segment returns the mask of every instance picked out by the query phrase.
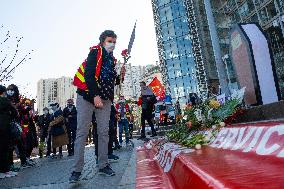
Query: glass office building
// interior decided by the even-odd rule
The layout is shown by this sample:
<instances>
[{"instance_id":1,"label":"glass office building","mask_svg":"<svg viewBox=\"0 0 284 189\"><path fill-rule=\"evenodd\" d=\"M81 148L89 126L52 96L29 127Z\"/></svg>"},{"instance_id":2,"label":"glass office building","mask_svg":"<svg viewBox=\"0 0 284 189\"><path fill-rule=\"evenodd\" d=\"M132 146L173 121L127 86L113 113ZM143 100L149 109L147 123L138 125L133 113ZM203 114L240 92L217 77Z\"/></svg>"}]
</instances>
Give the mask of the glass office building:
<instances>
[{"instance_id":1,"label":"glass office building","mask_svg":"<svg viewBox=\"0 0 284 189\"><path fill-rule=\"evenodd\" d=\"M155 24L161 69L163 81L166 87L167 93L171 95L174 102L178 99L184 105L187 101L190 93L200 93L198 74L199 73L196 69L196 63L193 50L192 37L190 32L189 21L184 1L182 0L152 0L152 4ZM207 85L205 82L206 87L207 89Z\"/></svg>"}]
</instances>

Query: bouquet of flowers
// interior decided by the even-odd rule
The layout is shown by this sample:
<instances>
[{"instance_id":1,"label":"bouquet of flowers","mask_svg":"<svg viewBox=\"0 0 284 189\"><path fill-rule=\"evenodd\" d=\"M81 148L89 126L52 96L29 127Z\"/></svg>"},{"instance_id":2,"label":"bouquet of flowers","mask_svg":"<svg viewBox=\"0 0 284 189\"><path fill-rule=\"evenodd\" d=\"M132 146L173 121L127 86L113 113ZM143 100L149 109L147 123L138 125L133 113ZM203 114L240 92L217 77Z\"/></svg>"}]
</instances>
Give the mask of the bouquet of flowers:
<instances>
[{"instance_id":1,"label":"bouquet of flowers","mask_svg":"<svg viewBox=\"0 0 284 189\"><path fill-rule=\"evenodd\" d=\"M207 145L221 128L226 126L226 123L229 124L239 115L244 112L241 107L241 103L240 99L234 98L228 100L223 104L219 103L214 97L209 99L205 100L201 103L194 106L188 105L185 107L182 121L178 123L174 129L167 132L166 136L167 136L169 140L183 145L189 147L195 147L196 149L200 149L202 145Z\"/></svg>"}]
</instances>

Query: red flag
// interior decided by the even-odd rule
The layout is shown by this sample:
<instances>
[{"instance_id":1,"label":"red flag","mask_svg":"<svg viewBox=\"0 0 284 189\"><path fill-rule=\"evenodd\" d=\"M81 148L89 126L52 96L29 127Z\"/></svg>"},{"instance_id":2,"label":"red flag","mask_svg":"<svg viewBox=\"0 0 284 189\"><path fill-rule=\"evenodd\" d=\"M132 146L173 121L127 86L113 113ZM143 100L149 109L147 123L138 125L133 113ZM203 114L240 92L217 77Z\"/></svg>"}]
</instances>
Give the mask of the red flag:
<instances>
[{"instance_id":1,"label":"red flag","mask_svg":"<svg viewBox=\"0 0 284 189\"><path fill-rule=\"evenodd\" d=\"M153 92L155 95L156 96L161 100L163 100L165 97L165 89L164 87L158 79L159 78L155 77L154 78L150 84L148 85L152 88Z\"/></svg>"}]
</instances>

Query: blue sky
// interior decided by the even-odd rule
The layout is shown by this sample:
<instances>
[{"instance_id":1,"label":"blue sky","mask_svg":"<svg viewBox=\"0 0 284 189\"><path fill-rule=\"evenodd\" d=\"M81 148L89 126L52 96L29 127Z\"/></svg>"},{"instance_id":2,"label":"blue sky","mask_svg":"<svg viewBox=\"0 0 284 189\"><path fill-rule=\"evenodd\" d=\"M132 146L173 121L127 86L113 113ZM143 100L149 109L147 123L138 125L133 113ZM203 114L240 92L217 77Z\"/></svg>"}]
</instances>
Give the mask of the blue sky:
<instances>
[{"instance_id":1,"label":"blue sky","mask_svg":"<svg viewBox=\"0 0 284 189\"><path fill-rule=\"evenodd\" d=\"M89 47L98 43L98 38L101 32L106 29L111 29L115 31L118 36L115 54L118 59L121 59L120 52L127 47L128 43L135 20L137 19L137 25L136 38L131 52L132 56L131 61L133 65L140 65L153 64L158 60L158 56L151 3L151 0L110 0L106 1L98 0L24 0L12 0L6 1L2 0L0 3L0 24L4 26L4 30L10 30L13 36L23 36L24 38L21 44L21 51L22 55L32 49L34 50L31 60L26 64L21 66L15 73L12 82L21 86L21 89L30 92L35 98L36 92L36 84L39 79L44 78L51 78L65 76L73 77L74 74L79 65L87 56Z\"/></svg>"}]
</instances>

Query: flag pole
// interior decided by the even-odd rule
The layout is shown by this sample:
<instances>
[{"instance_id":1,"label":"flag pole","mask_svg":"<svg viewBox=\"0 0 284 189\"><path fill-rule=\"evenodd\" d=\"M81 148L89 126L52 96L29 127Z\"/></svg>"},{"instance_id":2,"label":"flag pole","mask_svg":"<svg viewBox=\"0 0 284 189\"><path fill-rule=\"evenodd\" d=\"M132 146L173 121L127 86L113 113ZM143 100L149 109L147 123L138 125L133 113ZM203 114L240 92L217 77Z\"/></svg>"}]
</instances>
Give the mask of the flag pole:
<instances>
[{"instance_id":1,"label":"flag pole","mask_svg":"<svg viewBox=\"0 0 284 189\"><path fill-rule=\"evenodd\" d=\"M128 46L128 48L122 51L121 55L123 56L123 60L124 60L123 64L121 68L125 66L130 58L132 57L130 55L131 51L134 41L135 37L136 25L137 21L136 19L133 30L132 31ZM119 97L121 95L120 92L121 94L122 84L122 75L120 75L119 93ZM132 75L131 64L128 65L130 65L131 79L132 81ZM133 87L133 80L132 82L132 89ZM133 93L133 88L132 91Z\"/></svg>"}]
</instances>

